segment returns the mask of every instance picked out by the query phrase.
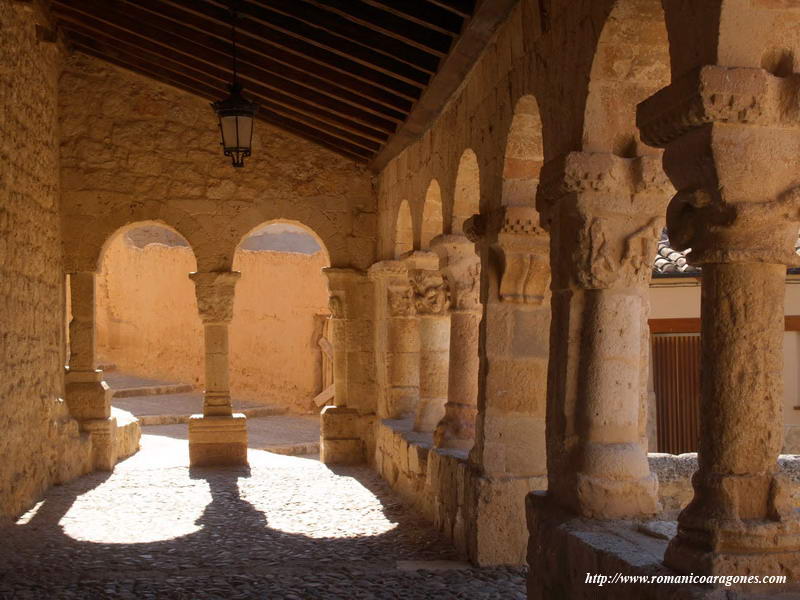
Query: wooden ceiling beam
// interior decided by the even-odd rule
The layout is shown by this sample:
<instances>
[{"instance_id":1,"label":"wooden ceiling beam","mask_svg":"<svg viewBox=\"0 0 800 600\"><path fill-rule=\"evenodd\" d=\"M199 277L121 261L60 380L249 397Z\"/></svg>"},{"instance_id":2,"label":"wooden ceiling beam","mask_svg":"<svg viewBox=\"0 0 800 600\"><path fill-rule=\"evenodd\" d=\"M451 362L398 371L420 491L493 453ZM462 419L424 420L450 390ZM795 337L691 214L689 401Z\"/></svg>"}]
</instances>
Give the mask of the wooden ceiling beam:
<instances>
[{"instance_id":1,"label":"wooden ceiling beam","mask_svg":"<svg viewBox=\"0 0 800 600\"><path fill-rule=\"evenodd\" d=\"M434 5L451 11L465 18L469 18L475 12L475 0L424 0Z\"/></svg>"},{"instance_id":2,"label":"wooden ceiling beam","mask_svg":"<svg viewBox=\"0 0 800 600\"><path fill-rule=\"evenodd\" d=\"M326 28L306 22L292 15L292 6L297 0L290 0L282 6L286 11L276 9L272 0L257 3L243 2L239 5L239 27L244 31L253 31L267 42L276 43L289 50L309 56L322 55L326 64L335 65L343 59L356 62L411 84L424 87L438 65L439 57L408 48L416 53L412 61L409 55L390 54L387 49L389 41L381 51L364 44L364 37L368 37L368 33L361 32L362 37L338 35ZM191 3L203 12L211 13L215 10L224 14L228 14L228 3L224 0L171 0L184 5Z\"/></svg>"},{"instance_id":3,"label":"wooden ceiling beam","mask_svg":"<svg viewBox=\"0 0 800 600\"><path fill-rule=\"evenodd\" d=\"M102 34L109 26L119 28L136 38L144 38L164 46L168 52L179 52L190 57L195 57L213 66L221 68L230 62L230 57L224 53L184 38L178 38L166 31L141 23L135 18L114 13L108 14L97 8L94 13L106 26L100 26L98 33ZM348 120L352 120L382 132L393 133L398 121L372 115L333 98L314 93L295 85L293 90L294 100L286 92L287 88L272 84L270 95L276 101L290 105L306 105L308 110L333 113ZM54 6L58 6L57 15L65 20L94 29L98 28L86 25L93 15L69 9L59 0L55 0ZM257 69L251 65L242 65L241 74L257 81L267 82Z\"/></svg>"},{"instance_id":4,"label":"wooden ceiling beam","mask_svg":"<svg viewBox=\"0 0 800 600\"><path fill-rule=\"evenodd\" d=\"M102 40L84 35L70 29L70 36L76 49L99 58L107 57L115 59L115 64L136 72L154 72L170 79L187 85L191 82L200 89L207 91L214 90L214 95L210 97L203 96L210 100L216 100L225 97L227 81L224 73L217 73L210 78L208 71L199 71L187 66L144 51L139 51L123 45L112 46ZM361 147L371 152L377 151L386 140L386 137L379 137L354 127L350 124L342 124L319 119L279 104L273 103L267 98L250 90L249 96L256 100L260 109L271 112L329 133Z\"/></svg>"},{"instance_id":5,"label":"wooden ceiling beam","mask_svg":"<svg viewBox=\"0 0 800 600\"><path fill-rule=\"evenodd\" d=\"M437 69L439 60L444 54L439 48L421 48L402 39L398 34L388 35L372 26L366 26L348 17L331 11L323 5L295 0L261 0L257 3L249 0L243 0L239 5L239 14L245 14L252 8L258 6L292 19L289 29L314 41L323 41L319 33L327 33L339 40L357 43L365 50L379 53L432 73ZM351 0L349 4L351 13L362 8L358 3ZM334 47L338 45L335 39L329 46ZM270 20L275 21L275 15Z\"/></svg>"},{"instance_id":6,"label":"wooden ceiling beam","mask_svg":"<svg viewBox=\"0 0 800 600\"><path fill-rule=\"evenodd\" d=\"M397 111L407 112L419 93L412 88L408 91L413 93L409 96L370 84L340 72L334 73L312 61L303 61L303 68L295 67L291 62L299 57L287 53L266 42L261 38L237 26L237 42L240 58L243 62L253 64L266 71L295 83L357 103L372 111L383 112L396 118ZM191 27L229 43L231 31L229 21L221 20L224 14L216 10L215 16L199 10L197 1L181 3L177 0L137 0L136 5L185 26ZM380 106L387 107L389 111L383 110Z\"/></svg>"},{"instance_id":7,"label":"wooden ceiling beam","mask_svg":"<svg viewBox=\"0 0 800 600\"><path fill-rule=\"evenodd\" d=\"M351 0L303 0L308 4L333 13L351 22L364 27L372 31L376 31L414 47L441 57L445 56L448 51L453 40L453 35L449 32L444 33L419 24L416 20L377 8L368 3Z\"/></svg>"},{"instance_id":8,"label":"wooden ceiling beam","mask_svg":"<svg viewBox=\"0 0 800 600\"><path fill-rule=\"evenodd\" d=\"M454 36L459 35L465 18L453 12L430 3L425 0L360 0L363 2L429 28Z\"/></svg>"},{"instance_id":9,"label":"wooden ceiling beam","mask_svg":"<svg viewBox=\"0 0 800 600\"><path fill-rule=\"evenodd\" d=\"M313 128L278 114L261 110L257 115L257 119L280 128L309 141L322 145L339 153L363 162L369 159L373 153L343 139L320 132ZM97 58L113 63L122 68L136 72L149 78L182 90L209 100L217 98L218 93L216 89L154 65L148 68L126 64L115 58L104 56L97 56ZM87 47L81 47L81 51L95 56L95 51ZM210 126L214 126L213 118L210 114Z\"/></svg>"}]
</instances>

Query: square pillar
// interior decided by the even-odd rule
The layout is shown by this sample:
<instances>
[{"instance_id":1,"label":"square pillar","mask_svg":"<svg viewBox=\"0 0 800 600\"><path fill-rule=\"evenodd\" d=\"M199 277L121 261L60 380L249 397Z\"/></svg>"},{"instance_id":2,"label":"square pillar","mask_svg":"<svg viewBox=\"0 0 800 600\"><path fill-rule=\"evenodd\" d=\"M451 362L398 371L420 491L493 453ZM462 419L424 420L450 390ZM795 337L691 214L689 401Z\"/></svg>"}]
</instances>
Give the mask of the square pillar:
<instances>
[{"instance_id":1,"label":"square pillar","mask_svg":"<svg viewBox=\"0 0 800 600\"><path fill-rule=\"evenodd\" d=\"M65 398L71 416L79 422L82 430L91 434L94 469L111 471L118 460L115 440L117 420L111 417L111 404L112 392L103 379L103 372L96 368L96 318L95 285L96 273L92 271L70 272L70 287L72 318L69 324L70 342L70 359L65 375Z\"/></svg>"},{"instance_id":2,"label":"square pillar","mask_svg":"<svg viewBox=\"0 0 800 600\"><path fill-rule=\"evenodd\" d=\"M330 267L323 270L329 280L334 373L334 406L325 407L321 416L321 460L326 464L354 464L363 462L374 449L370 428L377 410L378 383L375 350L375 285L366 272L355 269Z\"/></svg>"}]
</instances>

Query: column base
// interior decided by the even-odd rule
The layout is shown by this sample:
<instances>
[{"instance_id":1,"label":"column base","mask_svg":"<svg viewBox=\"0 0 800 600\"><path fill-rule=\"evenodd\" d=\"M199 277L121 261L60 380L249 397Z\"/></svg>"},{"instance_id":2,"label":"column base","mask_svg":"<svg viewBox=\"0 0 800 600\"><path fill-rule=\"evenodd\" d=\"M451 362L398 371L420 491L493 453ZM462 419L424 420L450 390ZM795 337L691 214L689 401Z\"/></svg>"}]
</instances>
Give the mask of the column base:
<instances>
[{"instance_id":1,"label":"column base","mask_svg":"<svg viewBox=\"0 0 800 600\"><path fill-rule=\"evenodd\" d=\"M321 414L320 459L324 464L359 464L365 461L363 443L360 433L361 427L360 416L357 410L343 407L329 406L324 408Z\"/></svg>"},{"instance_id":2,"label":"column base","mask_svg":"<svg viewBox=\"0 0 800 600\"><path fill-rule=\"evenodd\" d=\"M77 371L67 370L65 376L65 397L70 414L74 418L80 421L96 419L106 419L110 417L111 398L113 394L109 387L103 380L103 374L102 370L84 371Z\"/></svg>"},{"instance_id":3,"label":"column base","mask_svg":"<svg viewBox=\"0 0 800 600\"><path fill-rule=\"evenodd\" d=\"M596 519L631 519L652 517L660 511L660 506L658 498L658 480L653 474L637 479L618 479L602 478L579 473L577 477L577 508L580 514L586 517Z\"/></svg>"},{"instance_id":4,"label":"column base","mask_svg":"<svg viewBox=\"0 0 800 600\"><path fill-rule=\"evenodd\" d=\"M436 428L437 424L441 421L445 414L445 408L446 398L420 398L415 417L414 427L414 431L421 432L433 432Z\"/></svg>"},{"instance_id":5,"label":"column base","mask_svg":"<svg viewBox=\"0 0 800 600\"><path fill-rule=\"evenodd\" d=\"M747 574L766 575L785 575L789 582L800 580L800 522L796 519L779 522L763 521L757 522L739 521L739 528L697 532L680 528L677 536L671 540L665 554L665 564L678 572L711 575Z\"/></svg>"},{"instance_id":6,"label":"column base","mask_svg":"<svg viewBox=\"0 0 800 600\"><path fill-rule=\"evenodd\" d=\"M117 422L115 417L103 419L94 419L84 420L79 423L82 430L90 434L92 446L92 462L94 470L109 471L113 471L118 459L117 442L116 438L117 428Z\"/></svg>"},{"instance_id":7,"label":"column base","mask_svg":"<svg viewBox=\"0 0 800 600\"><path fill-rule=\"evenodd\" d=\"M234 466L247 466L247 447L248 443L245 414L235 413L231 416L206 416L197 414L190 417L189 424L189 450L191 467Z\"/></svg>"}]
</instances>

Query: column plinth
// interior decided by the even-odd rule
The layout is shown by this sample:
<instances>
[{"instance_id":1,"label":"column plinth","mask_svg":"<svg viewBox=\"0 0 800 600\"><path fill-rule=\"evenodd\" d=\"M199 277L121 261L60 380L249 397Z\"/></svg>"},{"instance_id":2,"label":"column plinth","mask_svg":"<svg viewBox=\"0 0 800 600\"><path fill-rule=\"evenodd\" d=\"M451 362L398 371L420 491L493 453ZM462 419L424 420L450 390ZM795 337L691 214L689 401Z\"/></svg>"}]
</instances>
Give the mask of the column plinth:
<instances>
[{"instance_id":1,"label":"column plinth","mask_svg":"<svg viewBox=\"0 0 800 600\"><path fill-rule=\"evenodd\" d=\"M192 415L189 422L189 438L190 466L195 467L218 466L247 466L247 432L245 414L233 413L229 384L229 324L233 316L235 286L241 274L233 271L191 273L190 277L195 283L199 313L204 327L205 371L205 384L203 396L203 414Z\"/></svg>"}]
</instances>

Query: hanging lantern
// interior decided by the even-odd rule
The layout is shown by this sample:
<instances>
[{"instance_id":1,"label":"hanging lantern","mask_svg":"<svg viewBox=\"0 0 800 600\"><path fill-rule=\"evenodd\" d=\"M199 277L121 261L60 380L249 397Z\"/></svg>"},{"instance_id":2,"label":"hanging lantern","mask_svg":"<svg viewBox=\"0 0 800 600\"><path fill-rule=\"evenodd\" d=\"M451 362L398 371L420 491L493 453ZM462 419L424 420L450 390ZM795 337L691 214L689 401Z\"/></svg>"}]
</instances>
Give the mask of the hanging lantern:
<instances>
[{"instance_id":1,"label":"hanging lantern","mask_svg":"<svg viewBox=\"0 0 800 600\"><path fill-rule=\"evenodd\" d=\"M258 108L256 104L246 99L242 94L242 86L238 79L235 28L237 14L234 7L232 11L232 39L233 81L230 87L230 95L223 100L211 103L219 119L219 127L222 140L221 143L225 156L230 156L234 167L240 168L244 166L244 158L251 156L252 139L254 124L254 118Z\"/></svg>"}]
</instances>

